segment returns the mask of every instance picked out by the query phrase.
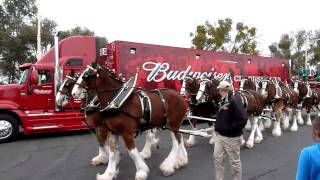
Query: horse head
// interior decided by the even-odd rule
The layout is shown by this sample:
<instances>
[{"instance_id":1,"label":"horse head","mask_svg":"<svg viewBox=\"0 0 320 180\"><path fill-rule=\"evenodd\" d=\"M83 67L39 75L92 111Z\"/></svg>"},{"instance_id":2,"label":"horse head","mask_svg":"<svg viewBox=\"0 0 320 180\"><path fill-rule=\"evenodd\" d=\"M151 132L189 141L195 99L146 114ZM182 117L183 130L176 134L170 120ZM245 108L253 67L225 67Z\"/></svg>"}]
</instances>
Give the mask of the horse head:
<instances>
[{"instance_id":1,"label":"horse head","mask_svg":"<svg viewBox=\"0 0 320 180\"><path fill-rule=\"evenodd\" d=\"M250 79L245 79L245 81L243 83L243 89L250 90L257 90L257 88L255 82Z\"/></svg>"},{"instance_id":2,"label":"horse head","mask_svg":"<svg viewBox=\"0 0 320 180\"><path fill-rule=\"evenodd\" d=\"M72 89L76 82L78 77L76 75L74 72L75 71L71 71L66 77L63 82L58 91L55 99L58 106L63 106L68 103L69 100L67 100L71 97L71 93Z\"/></svg>"},{"instance_id":3,"label":"horse head","mask_svg":"<svg viewBox=\"0 0 320 180\"><path fill-rule=\"evenodd\" d=\"M190 94L195 94L198 88L198 84L199 85L197 80L196 79L191 77L192 76L187 76L182 80L182 84L181 88L180 93L182 96L186 96L188 92Z\"/></svg>"},{"instance_id":4,"label":"horse head","mask_svg":"<svg viewBox=\"0 0 320 180\"><path fill-rule=\"evenodd\" d=\"M197 102L201 103L205 103L206 102L219 100L220 95L217 89L217 87L219 83L217 80L211 79L204 77L202 78L201 78L198 92L197 93L196 98Z\"/></svg>"},{"instance_id":5,"label":"horse head","mask_svg":"<svg viewBox=\"0 0 320 180\"><path fill-rule=\"evenodd\" d=\"M92 63L92 64L87 66L87 67L80 76L74 86L72 90L72 96L77 99L84 99L85 97L90 98L85 94L90 93L88 94L93 94L97 93L97 94L102 105L105 105L110 97L114 95L115 91L119 90L123 84L124 81L119 78L119 77L115 75L114 71L107 68L105 68L101 66L97 63Z\"/></svg>"},{"instance_id":6,"label":"horse head","mask_svg":"<svg viewBox=\"0 0 320 180\"><path fill-rule=\"evenodd\" d=\"M274 83L275 82L273 82L269 80L264 80L259 83L259 87L261 88L261 95L270 100L271 101L273 100L276 94L276 87Z\"/></svg>"}]
</instances>

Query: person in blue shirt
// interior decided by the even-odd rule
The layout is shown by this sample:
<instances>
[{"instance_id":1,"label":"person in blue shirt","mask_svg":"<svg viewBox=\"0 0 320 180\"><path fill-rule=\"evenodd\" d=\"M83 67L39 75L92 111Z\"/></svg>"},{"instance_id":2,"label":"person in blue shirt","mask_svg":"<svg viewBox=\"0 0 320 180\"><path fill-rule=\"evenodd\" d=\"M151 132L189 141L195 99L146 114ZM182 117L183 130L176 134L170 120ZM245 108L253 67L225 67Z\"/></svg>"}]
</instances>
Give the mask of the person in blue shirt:
<instances>
[{"instance_id":1,"label":"person in blue shirt","mask_svg":"<svg viewBox=\"0 0 320 180\"><path fill-rule=\"evenodd\" d=\"M320 117L317 117L313 122L312 128L313 130L313 137L315 141L315 144L311 146L303 148L300 154L297 171L296 180L320 180Z\"/></svg>"}]
</instances>

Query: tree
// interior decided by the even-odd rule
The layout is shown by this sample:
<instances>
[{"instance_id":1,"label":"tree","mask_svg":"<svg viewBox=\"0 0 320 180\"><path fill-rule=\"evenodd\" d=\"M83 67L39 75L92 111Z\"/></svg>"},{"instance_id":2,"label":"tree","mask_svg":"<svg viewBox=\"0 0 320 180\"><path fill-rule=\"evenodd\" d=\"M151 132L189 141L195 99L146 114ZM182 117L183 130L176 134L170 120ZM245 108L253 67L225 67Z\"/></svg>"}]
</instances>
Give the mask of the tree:
<instances>
[{"instance_id":1,"label":"tree","mask_svg":"<svg viewBox=\"0 0 320 180\"><path fill-rule=\"evenodd\" d=\"M259 51L257 49L257 35L256 37L257 28L248 26L241 22L236 23L235 30L237 35L232 36L233 28L232 30L233 21L229 18L224 19L220 19L217 23L211 24L207 21L203 24L196 27L196 33L189 33L192 38L191 42L193 44L192 48L217 51L222 51L238 53L247 54L259 54Z\"/></svg>"},{"instance_id":2,"label":"tree","mask_svg":"<svg viewBox=\"0 0 320 180\"><path fill-rule=\"evenodd\" d=\"M299 69L304 67L305 65L305 53L307 49L309 55L310 54L314 54L307 43L311 41L309 40L313 38L313 36L312 31L300 30L299 31L290 33L291 34L283 34L280 39L278 43L275 42L270 45L269 48L270 51L272 56L284 58L291 59L292 64L291 69L293 74L297 76Z\"/></svg>"},{"instance_id":3,"label":"tree","mask_svg":"<svg viewBox=\"0 0 320 180\"><path fill-rule=\"evenodd\" d=\"M61 31L60 32L60 38L63 39L67 38L67 37L79 35L86 36L94 36L95 34L94 32L85 27L76 26L76 27L69 30Z\"/></svg>"},{"instance_id":4,"label":"tree","mask_svg":"<svg viewBox=\"0 0 320 180\"><path fill-rule=\"evenodd\" d=\"M320 30L316 30L311 39L311 45L310 49L311 57L311 61L310 59L311 64L316 64L320 63Z\"/></svg>"},{"instance_id":5,"label":"tree","mask_svg":"<svg viewBox=\"0 0 320 180\"><path fill-rule=\"evenodd\" d=\"M79 35L84 36L94 36L96 37L98 42L98 46L101 47L109 42L107 40L105 37L95 36L95 33L89 29L85 27L76 26L76 27L69 30L61 31L60 32L60 38L63 39L67 38L67 37Z\"/></svg>"},{"instance_id":6,"label":"tree","mask_svg":"<svg viewBox=\"0 0 320 180\"><path fill-rule=\"evenodd\" d=\"M37 17L36 15L38 10L34 0L4 0L0 5L0 78L4 78L4 81L11 83L17 80L20 75L19 66L24 63L29 62L33 63L36 62L37 46ZM44 17L41 21L41 40L42 52L53 45L53 39L57 23L54 21ZM84 27L76 26L76 27L62 32L62 38L64 38L75 35L94 35L94 32ZM98 37L98 44L101 46L107 43L107 39L104 37Z\"/></svg>"},{"instance_id":7,"label":"tree","mask_svg":"<svg viewBox=\"0 0 320 180\"><path fill-rule=\"evenodd\" d=\"M0 69L2 72L1 74L6 77L7 81L11 83L17 79L19 76L18 66L26 62L35 62L36 58L36 15L38 10L34 0L4 0L0 5L0 21L2 25L0 28ZM42 22L43 29L42 32L42 44L44 48L47 44L52 44L52 35L54 30L56 26L55 22L45 18Z\"/></svg>"}]
</instances>

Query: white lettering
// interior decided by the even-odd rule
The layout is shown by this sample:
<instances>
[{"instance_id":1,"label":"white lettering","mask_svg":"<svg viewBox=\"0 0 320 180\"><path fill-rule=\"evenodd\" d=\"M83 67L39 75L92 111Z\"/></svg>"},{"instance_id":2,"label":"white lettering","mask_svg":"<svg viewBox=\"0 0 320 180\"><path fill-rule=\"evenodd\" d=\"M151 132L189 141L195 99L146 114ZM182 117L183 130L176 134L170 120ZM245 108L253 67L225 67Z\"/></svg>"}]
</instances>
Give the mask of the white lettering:
<instances>
[{"instance_id":1,"label":"white lettering","mask_svg":"<svg viewBox=\"0 0 320 180\"><path fill-rule=\"evenodd\" d=\"M35 94L51 94L52 90L46 90L34 89L33 92Z\"/></svg>"}]
</instances>

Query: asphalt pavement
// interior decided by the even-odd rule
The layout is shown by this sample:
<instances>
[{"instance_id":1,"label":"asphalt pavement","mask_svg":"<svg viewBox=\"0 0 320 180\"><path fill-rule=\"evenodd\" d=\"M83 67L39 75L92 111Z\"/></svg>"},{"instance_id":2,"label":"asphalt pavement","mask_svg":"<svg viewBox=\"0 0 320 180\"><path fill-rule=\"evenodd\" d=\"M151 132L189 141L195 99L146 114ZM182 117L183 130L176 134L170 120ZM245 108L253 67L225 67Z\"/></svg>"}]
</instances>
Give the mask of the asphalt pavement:
<instances>
[{"instance_id":1,"label":"asphalt pavement","mask_svg":"<svg viewBox=\"0 0 320 180\"><path fill-rule=\"evenodd\" d=\"M103 173L107 166L103 165L95 167L90 165L90 159L97 154L98 150L97 143L94 136L86 131L79 131L75 132L70 132L40 135L36 135L24 137L17 141L0 145L0 180L91 180L95 179L97 173ZM310 127L306 126L300 126L298 132L293 132L285 131L281 137L276 138L271 136L271 130L264 131L264 141L260 144L256 145L253 149L242 148L241 153L244 180L284 180L295 179L296 168L299 155L301 148L313 144ZM168 131L161 131L157 133L160 138L160 149L154 149L151 159L146 160L151 172L148 179L153 180L163 179L168 180L174 180L178 179L189 180L214 180L213 147L207 143L209 139L203 138L196 138L196 146L187 149L189 159L189 163L186 167L179 170L171 177L163 177L159 168L160 164L168 154L171 148L171 141ZM122 156L119 165L120 171L117 180L123 180L134 179L135 171L135 167L126 150L121 139L121 152ZM141 149L145 140L144 135L137 137L138 148ZM227 165L226 173L230 180L230 172L229 165Z\"/></svg>"}]
</instances>

